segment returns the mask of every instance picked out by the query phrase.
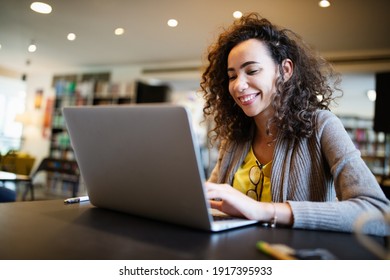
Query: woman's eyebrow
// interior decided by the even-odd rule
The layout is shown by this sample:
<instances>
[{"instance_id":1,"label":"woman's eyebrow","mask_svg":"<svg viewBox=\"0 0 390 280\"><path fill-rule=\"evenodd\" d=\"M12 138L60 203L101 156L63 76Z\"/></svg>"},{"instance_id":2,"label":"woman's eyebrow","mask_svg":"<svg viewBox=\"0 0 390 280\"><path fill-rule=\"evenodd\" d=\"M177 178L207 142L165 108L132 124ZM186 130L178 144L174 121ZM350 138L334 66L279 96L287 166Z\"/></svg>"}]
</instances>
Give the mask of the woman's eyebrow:
<instances>
[{"instance_id":1,"label":"woman's eyebrow","mask_svg":"<svg viewBox=\"0 0 390 280\"><path fill-rule=\"evenodd\" d=\"M240 66L240 69L244 68L249 65L254 64L259 64L259 62L253 61L248 61L244 63ZM234 71L234 68L231 67L226 70L229 72Z\"/></svg>"}]
</instances>

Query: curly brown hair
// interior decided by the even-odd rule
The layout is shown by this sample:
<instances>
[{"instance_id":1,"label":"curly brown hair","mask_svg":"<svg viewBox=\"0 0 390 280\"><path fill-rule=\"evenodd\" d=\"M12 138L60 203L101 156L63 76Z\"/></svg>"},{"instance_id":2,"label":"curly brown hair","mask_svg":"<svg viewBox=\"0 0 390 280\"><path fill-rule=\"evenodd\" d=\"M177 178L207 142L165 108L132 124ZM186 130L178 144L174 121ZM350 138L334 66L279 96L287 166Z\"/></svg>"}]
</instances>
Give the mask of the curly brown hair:
<instances>
[{"instance_id":1,"label":"curly brown hair","mask_svg":"<svg viewBox=\"0 0 390 280\"><path fill-rule=\"evenodd\" d=\"M212 117L214 121L214 126L210 132L214 132L214 140L247 141L251 139L251 130L254 122L252 118L247 117L231 96L228 89L229 80L227 73L227 62L228 56L233 47L246 40L255 38L263 42L268 49L275 63L279 66L280 76L276 82L276 92L273 96L271 104L275 112L273 118L268 121L268 128L272 124L276 125L279 131L279 135L284 138L293 138L310 137L315 129L314 112L318 109L330 110L329 105L334 100L333 93L338 90L337 85L340 81L340 75L334 71L331 65L304 42L301 37L292 31L278 27L256 13L250 13L237 20L228 28L221 33L216 43L210 46L208 50L208 65L203 73L200 85L205 99L205 104L203 111L206 117ZM283 72L282 61L288 58L292 60L294 69L292 75L287 81L283 81Z\"/></svg>"}]
</instances>

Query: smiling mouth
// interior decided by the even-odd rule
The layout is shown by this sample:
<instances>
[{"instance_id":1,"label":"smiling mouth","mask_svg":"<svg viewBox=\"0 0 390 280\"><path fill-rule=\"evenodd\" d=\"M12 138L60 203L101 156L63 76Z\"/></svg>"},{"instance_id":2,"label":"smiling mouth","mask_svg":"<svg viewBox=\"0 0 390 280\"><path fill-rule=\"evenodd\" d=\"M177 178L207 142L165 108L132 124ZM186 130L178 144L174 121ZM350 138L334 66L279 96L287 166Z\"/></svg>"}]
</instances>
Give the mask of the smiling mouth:
<instances>
[{"instance_id":1,"label":"smiling mouth","mask_svg":"<svg viewBox=\"0 0 390 280\"><path fill-rule=\"evenodd\" d=\"M241 103L245 104L249 103L255 99L259 94L260 93L254 93L256 94L251 94L242 96L237 99L239 99Z\"/></svg>"}]
</instances>

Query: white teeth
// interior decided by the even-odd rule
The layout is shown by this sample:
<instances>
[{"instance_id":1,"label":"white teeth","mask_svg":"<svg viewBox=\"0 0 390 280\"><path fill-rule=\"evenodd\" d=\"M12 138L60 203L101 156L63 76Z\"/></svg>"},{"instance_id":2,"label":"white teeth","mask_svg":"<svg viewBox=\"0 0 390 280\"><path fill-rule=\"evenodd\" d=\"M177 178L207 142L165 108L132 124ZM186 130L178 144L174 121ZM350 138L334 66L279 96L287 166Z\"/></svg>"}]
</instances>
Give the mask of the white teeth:
<instances>
[{"instance_id":1,"label":"white teeth","mask_svg":"<svg viewBox=\"0 0 390 280\"><path fill-rule=\"evenodd\" d=\"M243 102L247 102L254 99L256 95L254 93L253 95L249 95L242 97L240 97L240 100Z\"/></svg>"}]
</instances>

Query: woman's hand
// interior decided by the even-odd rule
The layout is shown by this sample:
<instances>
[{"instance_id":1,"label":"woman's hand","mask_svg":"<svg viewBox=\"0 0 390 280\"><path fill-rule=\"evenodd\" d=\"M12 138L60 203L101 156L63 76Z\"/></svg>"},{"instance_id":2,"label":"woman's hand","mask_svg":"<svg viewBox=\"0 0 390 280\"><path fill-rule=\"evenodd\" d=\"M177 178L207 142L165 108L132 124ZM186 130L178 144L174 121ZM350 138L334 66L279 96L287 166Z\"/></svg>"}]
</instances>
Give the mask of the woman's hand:
<instances>
[{"instance_id":1,"label":"woman's hand","mask_svg":"<svg viewBox=\"0 0 390 280\"><path fill-rule=\"evenodd\" d=\"M209 182L205 183L207 197L210 201L210 206L232 216L244 217L250 219L261 220L265 220L265 216L261 214L265 211L261 208L263 203L256 201L249 197L227 184L217 184Z\"/></svg>"},{"instance_id":2,"label":"woman's hand","mask_svg":"<svg viewBox=\"0 0 390 280\"><path fill-rule=\"evenodd\" d=\"M207 182L205 184L207 198L210 200L210 206L232 216L244 217L250 219L266 222L270 221L276 217L278 222L285 225L293 225L293 216L291 208L288 203L277 203L259 202L249 197L227 184L218 184Z\"/></svg>"}]
</instances>

